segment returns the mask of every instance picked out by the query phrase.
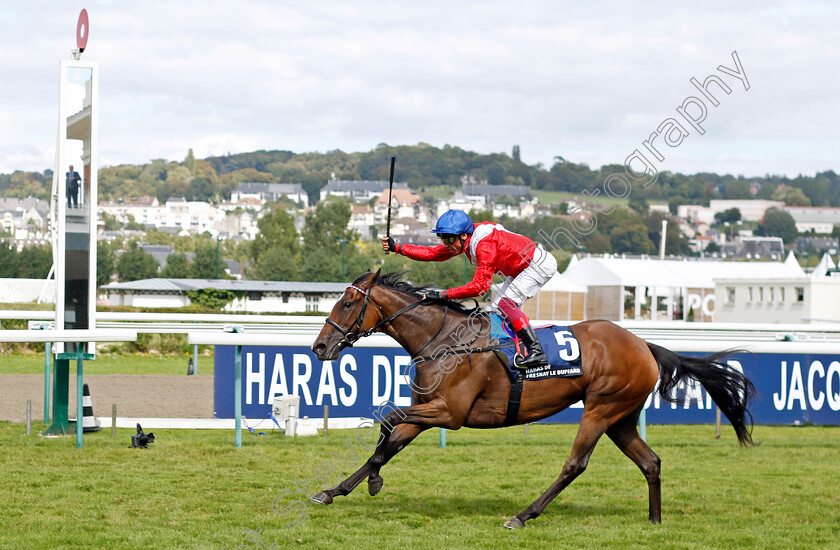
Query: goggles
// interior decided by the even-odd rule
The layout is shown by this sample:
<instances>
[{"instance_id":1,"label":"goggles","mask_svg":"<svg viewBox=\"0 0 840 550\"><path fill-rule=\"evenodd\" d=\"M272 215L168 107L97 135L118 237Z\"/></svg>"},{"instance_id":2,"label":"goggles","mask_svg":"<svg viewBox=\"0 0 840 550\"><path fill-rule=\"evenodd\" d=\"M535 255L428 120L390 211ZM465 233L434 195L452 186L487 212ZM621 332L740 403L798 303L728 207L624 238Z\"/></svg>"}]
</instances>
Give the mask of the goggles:
<instances>
[{"instance_id":1,"label":"goggles","mask_svg":"<svg viewBox=\"0 0 840 550\"><path fill-rule=\"evenodd\" d=\"M457 235L440 234L439 237L442 242L447 245L451 245L461 236Z\"/></svg>"}]
</instances>

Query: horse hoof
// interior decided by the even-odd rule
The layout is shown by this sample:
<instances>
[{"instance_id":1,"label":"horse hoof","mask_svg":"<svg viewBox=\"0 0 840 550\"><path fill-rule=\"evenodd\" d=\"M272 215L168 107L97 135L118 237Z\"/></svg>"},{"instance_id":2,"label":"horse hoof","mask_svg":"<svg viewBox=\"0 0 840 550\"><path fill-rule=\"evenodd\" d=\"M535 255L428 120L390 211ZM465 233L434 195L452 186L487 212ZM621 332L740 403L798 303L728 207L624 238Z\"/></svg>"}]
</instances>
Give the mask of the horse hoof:
<instances>
[{"instance_id":1,"label":"horse hoof","mask_svg":"<svg viewBox=\"0 0 840 550\"><path fill-rule=\"evenodd\" d=\"M369 492L370 496L376 496L380 492L384 485L384 481L381 476L378 476L369 478Z\"/></svg>"},{"instance_id":2,"label":"horse hoof","mask_svg":"<svg viewBox=\"0 0 840 550\"><path fill-rule=\"evenodd\" d=\"M524 528L525 526L524 522L521 521L518 517L514 516L508 520L504 523L504 527L511 529L515 529Z\"/></svg>"},{"instance_id":3,"label":"horse hoof","mask_svg":"<svg viewBox=\"0 0 840 550\"><path fill-rule=\"evenodd\" d=\"M310 497L311 500L316 503L321 504L327 505L332 503L333 501L332 497L328 495L322 491Z\"/></svg>"}]
</instances>

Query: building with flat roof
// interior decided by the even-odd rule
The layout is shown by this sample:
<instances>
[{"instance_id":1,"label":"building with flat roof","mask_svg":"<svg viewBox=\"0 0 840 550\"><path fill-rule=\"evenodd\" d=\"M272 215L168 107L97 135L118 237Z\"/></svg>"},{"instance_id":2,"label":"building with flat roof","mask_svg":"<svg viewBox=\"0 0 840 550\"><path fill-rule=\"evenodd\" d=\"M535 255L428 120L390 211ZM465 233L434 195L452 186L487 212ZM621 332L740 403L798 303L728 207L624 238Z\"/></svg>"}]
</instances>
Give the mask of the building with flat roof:
<instances>
[{"instance_id":1,"label":"building with flat roof","mask_svg":"<svg viewBox=\"0 0 840 550\"><path fill-rule=\"evenodd\" d=\"M329 312L347 287L347 283L268 281L248 281L234 280L154 278L127 282L111 283L100 288L107 293L110 305L153 308L158 307L184 307L192 304L187 292L209 288L232 291L237 296L224 310L228 312L267 313Z\"/></svg>"},{"instance_id":2,"label":"building with flat roof","mask_svg":"<svg viewBox=\"0 0 840 550\"><path fill-rule=\"evenodd\" d=\"M818 234L831 234L835 225L840 225L840 208L834 207L799 207L787 206L782 209L791 215L794 220L798 232L803 233L813 231Z\"/></svg>"},{"instance_id":3,"label":"building with flat roof","mask_svg":"<svg viewBox=\"0 0 840 550\"><path fill-rule=\"evenodd\" d=\"M775 278L763 279L719 279L715 281L715 294L717 306L716 320L722 322L754 322L786 324L840 322L840 277L823 276L819 277Z\"/></svg>"}]
</instances>

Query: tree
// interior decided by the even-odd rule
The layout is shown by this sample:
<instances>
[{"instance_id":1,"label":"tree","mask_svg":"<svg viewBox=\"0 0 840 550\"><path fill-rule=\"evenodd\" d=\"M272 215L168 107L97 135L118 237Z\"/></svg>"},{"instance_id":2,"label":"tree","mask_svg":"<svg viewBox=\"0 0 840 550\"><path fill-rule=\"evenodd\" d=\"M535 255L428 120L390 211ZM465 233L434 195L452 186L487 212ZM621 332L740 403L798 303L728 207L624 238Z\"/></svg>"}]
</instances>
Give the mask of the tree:
<instances>
[{"instance_id":1,"label":"tree","mask_svg":"<svg viewBox=\"0 0 840 550\"><path fill-rule=\"evenodd\" d=\"M194 260L191 266L191 272L192 278L206 279L227 278L221 263L221 257L217 258L217 243L213 241L203 240L195 244L195 255Z\"/></svg>"},{"instance_id":2,"label":"tree","mask_svg":"<svg viewBox=\"0 0 840 550\"><path fill-rule=\"evenodd\" d=\"M255 278L260 280L281 281L297 281L300 277L300 272L295 257L291 255L288 249L284 247L277 246L268 250L262 255L260 263L256 265L250 274Z\"/></svg>"},{"instance_id":3,"label":"tree","mask_svg":"<svg viewBox=\"0 0 840 550\"><path fill-rule=\"evenodd\" d=\"M6 241L0 241L0 278L12 278L17 277L18 252Z\"/></svg>"},{"instance_id":4,"label":"tree","mask_svg":"<svg viewBox=\"0 0 840 550\"><path fill-rule=\"evenodd\" d=\"M114 231L118 230L122 228L122 224L116 219L116 217L106 212L101 212L101 220L104 224L104 229L107 231Z\"/></svg>"},{"instance_id":5,"label":"tree","mask_svg":"<svg viewBox=\"0 0 840 550\"><path fill-rule=\"evenodd\" d=\"M773 200L779 200L784 201L787 206L810 206L811 202L801 189L781 185L774 191L772 196Z\"/></svg>"},{"instance_id":6,"label":"tree","mask_svg":"<svg viewBox=\"0 0 840 550\"><path fill-rule=\"evenodd\" d=\"M218 185L213 182L209 177L195 177L190 180L184 196L188 201L208 201L213 198L218 190Z\"/></svg>"},{"instance_id":7,"label":"tree","mask_svg":"<svg viewBox=\"0 0 840 550\"><path fill-rule=\"evenodd\" d=\"M132 241L128 250L122 254L117 262L117 272L120 281L129 281L152 278L157 276L159 266L155 258L138 247L136 242Z\"/></svg>"},{"instance_id":8,"label":"tree","mask_svg":"<svg viewBox=\"0 0 840 550\"><path fill-rule=\"evenodd\" d=\"M351 213L350 207L343 198L319 203L315 210L306 215L303 233L304 243L307 253L302 256L301 273L303 279L311 281L339 281L341 273L341 241L346 241L345 248L345 272L350 274L350 279L354 278L353 273L346 268L347 263L352 261L357 253L354 244L358 239L354 231L348 229Z\"/></svg>"},{"instance_id":9,"label":"tree","mask_svg":"<svg viewBox=\"0 0 840 550\"><path fill-rule=\"evenodd\" d=\"M741 220L741 211L737 208L733 207L724 211L716 213L714 216L716 223L728 223L732 224L736 223Z\"/></svg>"},{"instance_id":10,"label":"tree","mask_svg":"<svg viewBox=\"0 0 840 550\"><path fill-rule=\"evenodd\" d=\"M800 189L796 188L791 188L793 189L789 189L784 198L784 201L787 206L809 206L812 204L810 198L806 196L804 192Z\"/></svg>"},{"instance_id":11,"label":"tree","mask_svg":"<svg viewBox=\"0 0 840 550\"><path fill-rule=\"evenodd\" d=\"M259 219L257 223L259 232L250 245L249 256L255 268L260 264L264 255L271 249L278 248L285 250L287 258L296 263L299 250L299 236L294 224L294 219L283 209L275 205L270 211Z\"/></svg>"},{"instance_id":12,"label":"tree","mask_svg":"<svg viewBox=\"0 0 840 550\"><path fill-rule=\"evenodd\" d=\"M776 189L776 187L773 183L769 182L763 182L758 192L755 197L757 199L770 200L773 198L773 194Z\"/></svg>"},{"instance_id":13,"label":"tree","mask_svg":"<svg viewBox=\"0 0 840 550\"><path fill-rule=\"evenodd\" d=\"M188 290L187 295L192 304L209 309L221 310L236 297L234 292L210 287L198 290Z\"/></svg>"},{"instance_id":14,"label":"tree","mask_svg":"<svg viewBox=\"0 0 840 550\"><path fill-rule=\"evenodd\" d=\"M506 180L506 171L504 166L498 162L493 162L485 169L488 185L504 185Z\"/></svg>"},{"instance_id":15,"label":"tree","mask_svg":"<svg viewBox=\"0 0 840 550\"><path fill-rule=\"evenodd\" d=\"M484 221L497 222L497 220L493 214L491 210L483 210L481 211L472 211L469 213L470 217L474 223L479 223Z\"/></svg>"},{"instance_id":16,"label":"tree","mask_svg":"<svg viewBox=\"0 0 840 550\"><path fill-rule=\"evenodd\" d=\"M654 244L649 240L647 228L644 224L635 224L627 226L616 226L610 233L610 242L614 253L649 254L654 253L655 249Z\"/></svg>"},{"instance_id":17,"label":"tree","mask_svg":"<svg viewBox=\"0 0 840 550\"><path fill-rule=\"evenodd\" d=\"M183 163L183 164L191 173L195 173L196 160L192 149L193 148L189 148L188 153Z\"/></svg>"},{"instance_id":18,"label":"tree","mask_svg":"<svg viewBox=\"0 0 840 550\"><path fill-rule=\"evenodd\" d=\"M752 194L749 185L746 180L740 179L729 182L726 186L724 195L726 199L738 199L742 200L747 199L752 199Z\"/></svg>"},{"instance_id":19,"label":"tree","mask_svg":"<svg viewBox=\"0 0 840 550\"><path fill-rule=\"evenodd\" d=\"M637 193L630 197L628 205L632 210L638 213L642 214L648 211L649 207L647 198Z\"/></svg>"},{"instance_id":20,"label":"tree","mask_svg":"<svg viewBox=\"0 0 840 550\"><path fill-rule=\"evenodd\" d=\"M770 208L765 213L764 218L760 224L758 230L759 233L766 236L772 236L781 237L785 244L790 244L798 235L794 219L788 212L775 208Z\"/></svg>"},{"instance_id":21,"label":"tree","mask_svg":"<svg viewBox=\"0 0 840 550\"><path fill-rule=\"evenodd\" d=\"M24 247L18 255L18 262L17 277L22 278L32 278L39 279L46 278L53 264L52 249L49 245L42 246Z\"/></svg>"},{"instance_id":22,"label":"tree","mask_svg":"<svg viewBox=\"0 0 840 550\"><path fill-rule=\"evenodd\" d=\"M111 282L111 278L116 266L116 258L113 246L105 241L100 241L97 245L97 267L96 278L98 288Z\"/></svg>"},{"instance_id":23,"label":"tree","mask_svg":"<svg viewBox=\"0 0 840 550\"><path fill-rule=\"evenodd\" d=\"M173 253L168 256L166 265L162 271L160 276L167 278L189 278L191 270L190 263L185 253Z\"/></svg>"}]
</instances>

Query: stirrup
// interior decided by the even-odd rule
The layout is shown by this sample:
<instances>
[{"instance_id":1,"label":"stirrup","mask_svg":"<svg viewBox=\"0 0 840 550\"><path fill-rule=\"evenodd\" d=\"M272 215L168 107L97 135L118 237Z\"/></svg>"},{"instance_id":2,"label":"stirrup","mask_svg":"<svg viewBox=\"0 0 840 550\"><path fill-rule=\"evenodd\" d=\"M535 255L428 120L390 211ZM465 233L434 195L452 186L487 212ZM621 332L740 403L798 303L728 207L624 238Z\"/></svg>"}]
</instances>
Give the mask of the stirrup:
<instances>
[{"instance_id":1,"label":"stirrup","mask_svg":"<svg viewBox=\"0 0 840 550\"><path fill-rule=\"evenodd\" d=\"M529 367L521 365L528 358L520 353L514 354L513 363L513 367L517 370L522 372L526 372Z\"/></svg>"}]
</instances>

